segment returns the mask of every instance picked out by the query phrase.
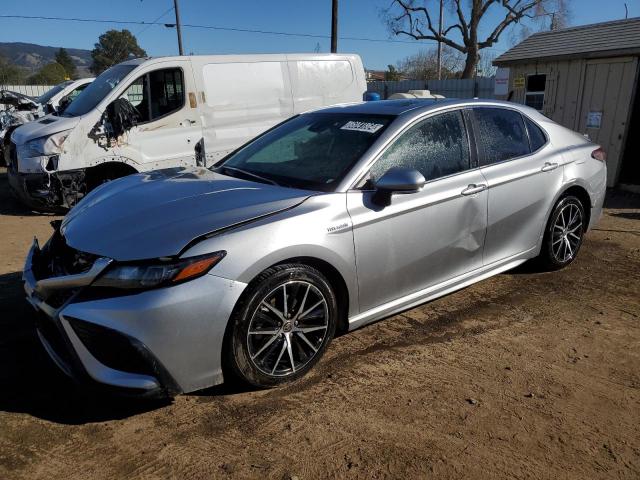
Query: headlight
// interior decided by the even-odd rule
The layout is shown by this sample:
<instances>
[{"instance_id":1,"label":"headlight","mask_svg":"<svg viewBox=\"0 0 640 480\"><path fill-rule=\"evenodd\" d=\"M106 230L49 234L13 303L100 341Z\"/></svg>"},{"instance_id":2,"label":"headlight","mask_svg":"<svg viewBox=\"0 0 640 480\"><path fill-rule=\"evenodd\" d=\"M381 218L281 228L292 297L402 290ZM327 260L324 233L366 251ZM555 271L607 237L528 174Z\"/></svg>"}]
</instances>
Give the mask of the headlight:
<instances>
[{"instance_id":1,"label":"headlight","mask_svg":"<svg viewBox=\"0 0 640 480\"><path fill-rule=\"evenodd\" d=\"M34 157L58 154L62 153L62 146L71 131L67 130L48 136L34 139L25 143L22 151L25 157Z\"/></svg>"},{"instance_id":2,"label":"headlight","mask_svg":"<svg viewBox=\"0 0 640 480\"><path fill-rule=\"evenodd\" d=\"M92 283L93 286L130 289L146 289L177 284L186 281L194 279L205 274L227 255L225 251L219 251L210 254L168 262L144 263L129 263L115 264L106 270L104 274Z\"/></svg>"}]
</instances>

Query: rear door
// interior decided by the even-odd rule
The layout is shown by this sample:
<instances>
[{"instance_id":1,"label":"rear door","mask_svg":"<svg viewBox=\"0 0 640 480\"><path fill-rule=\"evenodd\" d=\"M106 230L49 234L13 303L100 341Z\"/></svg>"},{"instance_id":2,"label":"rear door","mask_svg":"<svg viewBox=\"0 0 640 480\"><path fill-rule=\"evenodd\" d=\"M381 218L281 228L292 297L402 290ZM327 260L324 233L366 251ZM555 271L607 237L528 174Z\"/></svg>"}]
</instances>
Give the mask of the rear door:
<instances>
[{"instance_id":1,"label":"rear door","mask_svg":"<svg viewBox=\"0 0 640 480\"><path fill-rule=\"evenodd\" d=\"M192 57L198 83L198 97L202 117L204 145L206 152L207 165L211 165L230 152L261 133L293 115L293 104L288 70L286 61L273 60L255 61L218 61L204 57Z\"/></svg>"},{"instance_id":2,"label":"rear door","mask_svg":"<svg viewBox=\"0 0 640 480\"><path fill-rule=\"evenodd\" d=\"M484 247L483 264L488 265L530 250L536 246L543 230L551 203L562 184L563 169L561 165L560 155L549 142L546 134L537 124L514 109L495 107L477 107L472 109L474 120L474 129L478 147L481 170L488 184L488 212L487 233Z\"/></svg>"},{"instance_id":3,"label":"rear door","mask_svg":"<svg viewBox=\"0 0 640 480\"><path fill-rule=\"evenodd\" d=\"M346 58L341 59L308 59L287 61L291 80L294 113L299 113L325 106L362 100L364 90L360 84L354 65Z\"/></svg>"},{"instance_id":4,"label":"rear door","mask_svg":"<svg viewBox=\"0 0 640 480\"><path fill-rule=\"evenodd\" d=\"M487 193L484 187L484 178L471 159L469 141L461 111L455 110L429 117L408 128L385 150L371 168L370 179L377 180L391 167L398 166L418 169L428 181L422 190L416 193L393 195L390 206L382 207L372 201L374 192L369 190L355 190L347 193L347 205L353 224L361 312L466 273L481 266L487 216Z\"/></svg>"}]
</instances>

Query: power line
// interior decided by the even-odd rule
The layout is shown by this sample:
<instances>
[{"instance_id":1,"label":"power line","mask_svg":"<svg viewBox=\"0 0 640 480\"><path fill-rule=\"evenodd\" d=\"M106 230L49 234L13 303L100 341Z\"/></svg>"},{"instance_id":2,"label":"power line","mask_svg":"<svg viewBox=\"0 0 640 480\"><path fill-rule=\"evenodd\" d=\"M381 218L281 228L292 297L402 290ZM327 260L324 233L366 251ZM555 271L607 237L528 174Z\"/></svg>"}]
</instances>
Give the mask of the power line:
<instances>
[{"instance_id":1,"label":"power line","mask_svg":"<svg viewBox=\"0 0 640 480\"><path fill-rule=\"evenodd\" d=\"M138 36L149 28L150 26L157 25L159 20L173 10L173 7L171 7L168 9L163 13L151 22L150 22L134 35Z\"/></svg>"},{"instance_id":2,"label":"power line","mask_svg":"<svg viewBox=\"0 0 640 480\"><path fill-rule=\"evenodd\" d=\"M310 38L323 39L329 39L329 35L312 34L252 29L233 27L225 27L210 25L188 24L183 23L182 27L246 33L266 34L273 35ZM134 25L144 25L148 26L155 25L165 25L164 23L156 21L151 22L137 21L78 18L55 17L14 15L0 15L0 18L33 19L38 20L68 21L92 23L117 24ZM343 40L398 44L405 44L418 45L416 40L411 41L403 40L380 39L361 37L338 37ZM502 49L488 48L482 50L492 50L503 51Z\"/></svg>"}]
</instances>

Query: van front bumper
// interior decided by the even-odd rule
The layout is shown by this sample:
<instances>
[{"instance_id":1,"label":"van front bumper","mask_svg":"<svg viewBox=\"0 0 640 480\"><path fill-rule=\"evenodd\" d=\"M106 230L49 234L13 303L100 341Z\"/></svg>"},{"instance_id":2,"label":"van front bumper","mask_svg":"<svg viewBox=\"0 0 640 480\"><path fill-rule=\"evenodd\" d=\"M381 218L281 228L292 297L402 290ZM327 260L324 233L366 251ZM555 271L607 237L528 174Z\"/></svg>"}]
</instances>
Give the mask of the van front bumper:
<instances>
[{"instance_id":1,"label":"van front bumper","mask_svg":"<svg viewBox=\"0 0 640 480\"><path fill-rule=\"evenodd\" d=\"M236 302L246 285L210 274L179 285L129 294L100 293L89 284L109 265L109 259L99 258L88 271L80 274L37 279L42 253L35 239L25 262L23 278L27 300L38 311L37 332L43 346L55 364L65 373L76 380L114 389L120 393L150 397L165 397L196 390L222 383L222 346L226 325Z\"/></svg>"},{"instance_id":2,"label":"van front bumper","mask_svg":"<svg viewBox=\"0 0 640 480\"><path fill-rule=\"evenodd\" d=\"M22 173L17 171L12 163L7 170L8 181L11 189L20 201L29 207L41 211L52 211L57 212L67 208L69 203L66 195L71 195L76 203L76 197L83 198L85 190L85 169L80 169L71 171L59 172Z\"/></svg>"}]
</instances>

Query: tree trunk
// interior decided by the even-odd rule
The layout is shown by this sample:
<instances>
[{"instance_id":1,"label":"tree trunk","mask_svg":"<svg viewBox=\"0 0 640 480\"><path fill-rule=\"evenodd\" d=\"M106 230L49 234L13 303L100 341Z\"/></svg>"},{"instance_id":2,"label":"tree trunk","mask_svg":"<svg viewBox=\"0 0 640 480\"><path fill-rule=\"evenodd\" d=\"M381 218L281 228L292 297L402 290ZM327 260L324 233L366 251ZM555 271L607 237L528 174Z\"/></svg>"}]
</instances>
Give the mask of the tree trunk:
<instances>
[{"instance_id":1,"label":"tree trunk","mask_svg":"<svg viewBox=\"0 0 640 480\"><path fill-rule=\"evenodd\" d=\"M469 79L474 77L476 70L477 65L479 61L479 54L477 49L473 49L469 48L465 62L465 66L461 78L465 79Z\"/></svg>"}]
</instances>

